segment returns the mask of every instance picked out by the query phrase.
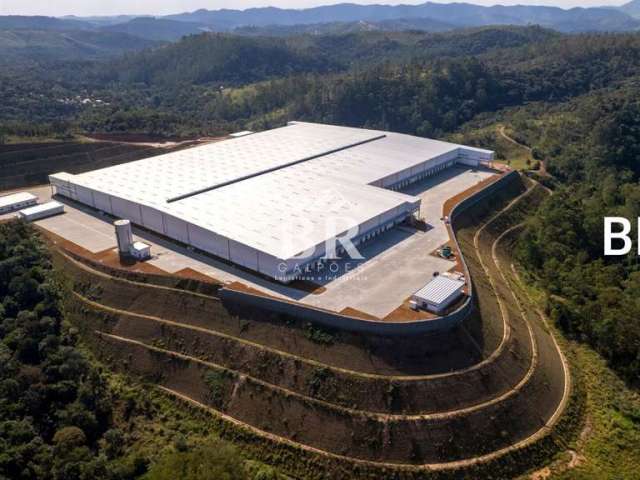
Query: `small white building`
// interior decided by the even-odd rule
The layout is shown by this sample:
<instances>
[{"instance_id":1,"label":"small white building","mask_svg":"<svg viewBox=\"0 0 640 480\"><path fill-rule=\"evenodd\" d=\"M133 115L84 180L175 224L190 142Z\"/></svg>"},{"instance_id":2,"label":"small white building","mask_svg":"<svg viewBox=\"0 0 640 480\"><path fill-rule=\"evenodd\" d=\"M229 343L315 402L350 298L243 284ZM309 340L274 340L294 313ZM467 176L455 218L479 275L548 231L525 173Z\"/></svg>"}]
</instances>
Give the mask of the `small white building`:
<instances>
[{"instance_id":1,"label":"small white building","mask_svg":"<svg viewBox=\"0 0 640 480\"><path fill-rule=\"evenodd\" d=\"M151 257L150 245L139 241L135 241L131 246L129 251L130 255L138 260L145 260Z\"/></svg>"},{"instance_id":2,"label":"small white building","mask_svg":"<svg viewBox=\"0 0 640 480\"><path fill-rule=\"evenodd\" d=\"M38 198L34 195L28 192L19 192L8 195L0 196L0 215L31 206L36 205Z\"/></svg>"},{"instance_id":3,"label":"small white building","mask_svg":"<svg viewBox=\"0 0 640 480\"><path fill-rule=\"evenodd\" d=\"M411 296L411 306L417 309L422 308L437 314L443 313L447 307L451 305L463 295L463 289L466 283L462 280L453 278L446 275L440 275L435 277L423 287Z\"/></svg>"},{"instance_id":4,"label":"small white building","mask_svg":"<svg viewBox=\"0 0 640 480\"><path fill-rule=\"evenodd\" d=\"M17 215L20 218L27 221L33 221L49 217L64 212L64 205L56 201L51 201L46 203L30 207L19 211Z\"/></svg>"}]
</instances>

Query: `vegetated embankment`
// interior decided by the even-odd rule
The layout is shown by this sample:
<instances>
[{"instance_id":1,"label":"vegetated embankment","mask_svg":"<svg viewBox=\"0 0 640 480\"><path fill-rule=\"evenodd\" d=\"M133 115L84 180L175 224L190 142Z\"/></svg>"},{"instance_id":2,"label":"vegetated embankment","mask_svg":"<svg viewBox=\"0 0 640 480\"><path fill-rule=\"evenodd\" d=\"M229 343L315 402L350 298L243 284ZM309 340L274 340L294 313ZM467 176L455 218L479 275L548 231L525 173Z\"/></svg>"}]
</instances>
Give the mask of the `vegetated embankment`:
<instances>
[{"instance_id":1,"label":"vegetated embankment","mask_svg":"<svg viewBox=\"0 0 640 480\"><path fill-rule=\"evenodd\" d=\"M434 469L447 477L462 468L477 472L484 468L516 472L559 448L553 428L567 394L565 377L557 348L535 314L527 313L501 274L500 233L523 217L545 194L518 176L513 184L474 206L457 221L456 232L473 278L478 310L457 331L430 336L379 338L325 330L268 312L232 310L214 296L136 281L103 273L58 251L54 254L57 266L68 274L73 291L68 306L69 316L101 359L116 368L152 381L187 402L214 410L227 435L242 443L264 455L266 451L282 453L283 468L295 475L314 477L312 465L330 468L336 478L348 478L357 473L401 475L405 478L431 476ZM448 354L453 361L446 367Z\"/></svg>"}]
</instances>

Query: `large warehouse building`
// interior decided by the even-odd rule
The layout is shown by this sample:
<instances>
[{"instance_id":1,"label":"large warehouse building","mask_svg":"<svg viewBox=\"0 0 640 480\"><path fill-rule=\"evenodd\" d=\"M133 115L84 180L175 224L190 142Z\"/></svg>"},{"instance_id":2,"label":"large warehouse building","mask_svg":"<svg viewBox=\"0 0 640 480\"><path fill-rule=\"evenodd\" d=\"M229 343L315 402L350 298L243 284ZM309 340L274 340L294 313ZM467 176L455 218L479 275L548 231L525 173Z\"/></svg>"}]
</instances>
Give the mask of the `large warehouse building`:
<instances>
[{"instance_id":1,"label":"large warehouse building","mask_svg":"<svg viewBox=\"0 0 640 480\"><path fill-rule=\"evenodd\" d=\"M449 143L389 132L298 122L291 122L287 126L76 175L61 172L50 176L50 182L56 193L121 218L249 269L280 280L290 280L331 252L330 247L336 238L347 237L356 245L405 220L419 211L420 198L398 192L405 186L458 163L474 166L492 159L493 152Z\"/></svg>"}]
</instances>

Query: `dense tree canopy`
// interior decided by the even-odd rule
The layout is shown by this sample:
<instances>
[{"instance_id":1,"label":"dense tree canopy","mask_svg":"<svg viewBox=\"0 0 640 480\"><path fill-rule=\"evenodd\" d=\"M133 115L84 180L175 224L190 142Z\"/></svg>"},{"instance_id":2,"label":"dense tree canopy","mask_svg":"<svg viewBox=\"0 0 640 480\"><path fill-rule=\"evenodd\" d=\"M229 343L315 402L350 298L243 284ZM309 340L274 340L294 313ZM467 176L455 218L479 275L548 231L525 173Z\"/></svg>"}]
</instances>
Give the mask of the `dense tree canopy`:
<instances>
[{"instance_id":1,"label":"dense tree canopy","mask_svg":"<svg viewBox=\"0 0 640 480\"><path fill-rule=\"evenodd\" d=\"M546 159L548 169L557 177L558 187L555 193L528 222L525 233L518 246L518 254L523 264L536 275L549 294L549 308L553 318L576 338L588 340L631 382L640 382L640 323L637 316L640 311L640 259L635 246L627 257L604 256L603 217L608 216L621 216L632 220L634 244L637 237L636 219L640 216L640 129L640 119L637 87L631 86L603 94L588 95L551 110L541 122L520 122L519 127L537 149L537 154Z\"/></svg>"},{"instance_id":2,"label":"dense tree canopy","mask_svg":"<svg viewBox=\"0 0 640 480\"><path fill-rule=\"evenodd\" d=\"M133 413L139 408L134 398L125 399L129 413L116 424L114 405L123 403L123 399L116 398L103 373L77 346L77 332L64 321L62 310L63 287L52 267L46 250L34 229L24 223L15 221L0 224L0 478L20 480L124 480L138 478L145 474L149 460L132 454L128 450L131 440L122 429L133 430L137 423ZM168 451L166 458L160 456L149 474L150 479L179 478L245 479L255 477L244 467L244 460L234 448L218 440L210 440L191 450L188 442L181 442L176 452ZM144 417L150 417L151 413L145 406ZM208 477L199 475L206 466ZM185 472L183 477L174 476L180 471Z\"/></svg>"}]
</instances>

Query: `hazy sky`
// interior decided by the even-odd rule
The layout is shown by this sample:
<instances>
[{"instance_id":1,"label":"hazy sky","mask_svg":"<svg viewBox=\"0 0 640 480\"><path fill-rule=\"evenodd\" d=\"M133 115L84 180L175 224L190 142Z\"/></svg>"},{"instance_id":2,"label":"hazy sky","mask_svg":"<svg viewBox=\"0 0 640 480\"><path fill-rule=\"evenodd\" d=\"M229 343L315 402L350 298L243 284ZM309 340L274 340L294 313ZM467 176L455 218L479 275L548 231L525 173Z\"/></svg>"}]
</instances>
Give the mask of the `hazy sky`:
<instances>
[{"instance_id":1,"label":"hazy sky","mask_svg":"<svg viewBox=\"0 0 640 480\"><path fill-rule=\"evenodd\" d=\"M303 8L320 5L346 2L368 4L376 3L391 4L419 4L427 0L386 1L382 0L249 0L242 1L220 0L72 0L0 0L0 15L14 14L31 15L47 15L58 16L74 14L83 16L92 15L140 14L160 15L195 10L201 8L211 9L228 8L241 9L269 5L288 8ZM628 0L466 0L470 3L485 5L504 4L556 5L560 7L616 5L624 4ZM448 1L435 0L442 4Z\"/></svg>"}]
</instances>

